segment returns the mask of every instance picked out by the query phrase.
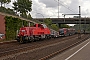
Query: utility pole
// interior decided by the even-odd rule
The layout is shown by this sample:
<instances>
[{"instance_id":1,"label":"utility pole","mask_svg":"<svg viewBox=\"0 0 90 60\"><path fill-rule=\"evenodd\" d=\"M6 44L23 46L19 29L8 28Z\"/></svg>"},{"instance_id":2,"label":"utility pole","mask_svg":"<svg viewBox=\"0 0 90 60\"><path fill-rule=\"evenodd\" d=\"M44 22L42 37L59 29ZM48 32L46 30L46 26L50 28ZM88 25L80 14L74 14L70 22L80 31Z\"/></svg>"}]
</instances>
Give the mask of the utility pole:
<instances>
[{"instance_id":1,"label":"utility pole","mask_svg":"<svg viewBox=\"0 0 90 60\"><path fill-rule=\"evenodd\" d=\"M86 30L86 16L85 18L85 22L84 33L87 33L85 32Z\"/></svg>"},{"instance_id":2,"label":"utility pole","mask_svg":"<svg viewBox=\"0 0 90 60\"><path fill-rule=\"evenodd\" d=\"M79 14L61 14L64 15L64 23L65 21L65 15L79 15L79 27L78 34L79 32L78 37L79 38L81 38L81 10L79 5Z\"/></svg>"},{"instance_id":3,"label":"utility pole","mask_svg":"<svg viewBox=\"0 0 90 60\"><path fill-rule=\"evenodd\" d=\"M64 24L65 22L65 14L64 16Z\"/></svg>"},{"instance_id":4,"label":"utility pole","mask_svg":"<svg viewBox=\"0 0 90 60\"><path fill-rule=\"evenodd\" d=\"M58 19L59 17L59 0L58 1Z\"/></svg>"},{"instance_id":5,"label":"utility pole","mask_svg":"<svg viewBox=\"0 0 90 60\"><path fill-rule=\"evenodd\" d=\"M80 34L78 38L81 38L81 9L79 5L79 34Z\"/></svg>"}]
</instances>

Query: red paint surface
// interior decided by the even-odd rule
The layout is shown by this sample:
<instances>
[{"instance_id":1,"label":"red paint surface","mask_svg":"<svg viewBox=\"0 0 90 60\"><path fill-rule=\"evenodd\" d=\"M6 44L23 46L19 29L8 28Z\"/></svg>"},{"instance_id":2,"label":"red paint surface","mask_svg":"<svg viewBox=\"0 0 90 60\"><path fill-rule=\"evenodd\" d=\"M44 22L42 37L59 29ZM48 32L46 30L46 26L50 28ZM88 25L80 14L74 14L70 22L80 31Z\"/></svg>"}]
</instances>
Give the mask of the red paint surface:
<instances>
[{"instance_id":1,"label":"red paint surface","mask_svg":"<svg viewBox=\"0 0 90 60\"><path fill-rule=\"evenodd\" d=\"M0 33L5 34L5 20L4 17L6 16L0 15ZM5 35L4 35L2 39L5 39ZM0 38L0 40L1 40L1 39Z\"/></svg>"}]
</instances>

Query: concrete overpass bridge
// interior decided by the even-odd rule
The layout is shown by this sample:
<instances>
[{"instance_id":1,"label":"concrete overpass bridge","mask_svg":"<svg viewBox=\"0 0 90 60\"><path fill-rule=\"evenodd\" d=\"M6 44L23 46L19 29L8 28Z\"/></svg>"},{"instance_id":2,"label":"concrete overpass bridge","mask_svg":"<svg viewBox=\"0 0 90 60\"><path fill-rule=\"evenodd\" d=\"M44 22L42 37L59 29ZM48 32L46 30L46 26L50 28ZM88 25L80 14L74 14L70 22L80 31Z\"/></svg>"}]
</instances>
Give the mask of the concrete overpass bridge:
<instances>
[{"instance_id":1,"label":"concrete overpass bridge","mask_svg":"<svg viewBox=\"0 0 90 60\"><path fill-rule=\"evenodd\" d=\"M50 18L52 21L52 23L61 24L79 24L80 23L79 18ZM90 18L81 18L81 24L90 24ZM33 18L34 20L38 20L43 22L43 20L47 19L45 18Z\"/></svg>"}]
</instances>

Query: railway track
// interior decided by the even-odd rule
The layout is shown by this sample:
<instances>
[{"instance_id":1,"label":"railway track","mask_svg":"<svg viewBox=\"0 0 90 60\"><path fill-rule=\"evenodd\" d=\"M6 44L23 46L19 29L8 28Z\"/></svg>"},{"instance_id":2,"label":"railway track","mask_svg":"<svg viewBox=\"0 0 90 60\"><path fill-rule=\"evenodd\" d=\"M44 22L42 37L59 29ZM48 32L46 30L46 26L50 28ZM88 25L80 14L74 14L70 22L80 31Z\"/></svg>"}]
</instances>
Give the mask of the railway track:
<instances>
[{"instance_id":1,"label":"railway track","mask_svg":"<svg viewBox=\"0 0 90 60\"><path fill-rule=\"evenodd\" d=\"M77 39L78 38L77 35L71 36L70 37L65 37L65 38L57 38L57 39L52 39L52 40L37 41L39 42L27 43L27 44L22 44L22 45L20 45L16 43L16 44L14 44L14 45L12 44L13 46L10 47L9 48L8 47L3 47L3 48L8 48L8 49L2 49L2 50L0 49L0 57L3 58L4 57L4 58L6 57L7 60L8 56L10 57L9 55L11 55L11 54L18 54L19 53L19 55L23 54L23 53L27 53L26 51L31 52L31 53L40 50L41 49L47 48L51 46L52 48L54 47L52 47L53 45L58 45L58 44L61 44L61 49L59 49L59 50L63 50L63 44L68 45L68 44L65 44L67 42L69 41L70 42L71 41L71 42L75 42L75 39ZM51 56L51 55L54 55L54 53L53 53L54 51L50 53L47 54L45 54L45 57L43 56L43 57L39 57L37 59L43 60L44 59L44 60L48 58L47 56ZM14 47L15 46L17 45L17 47ZM34 54L35 55L35 53L34 53L31 56ZM8 55L7 57L6 57L6 55ZM83 34L82 36L84 36ZM78 39L79 41L80 39ZM70 44L71 46L72 44ZM20 47L18 47L19 45ZM13 49L12 47L14 47ZM14 57L16 57L14 56ZM84 40L85 40L85 39ZM5 46L5 45L4 45ZM29 46L28 45L29 45ZM58 51L58 50L57 50ZM60 51L61 52L61 51ZM37 54L36 54L37 55ZM5 57L4 56L5 56Z\"/></svg>"},{"instance_id":2,"label":"railway track","mask_svg":"<svg viewBox=\"0 0 90 60\"><path fill-rule=\"evenodd\" d=\"M85 37L78 41L70 45L67 46L57 51L56 51L42 58L41 58L39 60L46 60L52 57L54 57L56 55L88 39L88 38L90 38L90 36L85 36ZM80 36L83 37L83 36ZM85 38L86 37L86 38Z\"/></svg>"},{"instance_id":3,"label":"railway track","mask_svg":"<svg viewBox=\"0 0 90 60\"><path fill-rule=\"evenodd\" d=\"M45 40L47 41L43 40L45 41L41 41L37 42L39 41L30 43L24 44L20 44L16 42L17 43L13 43L7 44L5 42L5 46L4 44L0 46L0 56L5 55L6 55L7 52L7 55L10 51L10 53L14 51L21 50L25 49L23 50L27 49L25 50L29 49L27 48L34 49L35 46L36 48L40 47L42 45L43 46L56 43L61 41L65 41L66 39L76 37L78 35L76 35L72 36L63 38L60 38L61 40L60 41L56 40L56 41L53 39L49 41ZM42 43L47 42L49 43L44 44ZM52 41L52 42L51 43L51 41ZM39 43L39 44L38 45L38 43ZM28 45L29 45L29 46L28 47ZM58 38L58 39L59 39L59 38ZM38 46L38 47L37 47L37 46Z\"/></svg>"}]
</instances>

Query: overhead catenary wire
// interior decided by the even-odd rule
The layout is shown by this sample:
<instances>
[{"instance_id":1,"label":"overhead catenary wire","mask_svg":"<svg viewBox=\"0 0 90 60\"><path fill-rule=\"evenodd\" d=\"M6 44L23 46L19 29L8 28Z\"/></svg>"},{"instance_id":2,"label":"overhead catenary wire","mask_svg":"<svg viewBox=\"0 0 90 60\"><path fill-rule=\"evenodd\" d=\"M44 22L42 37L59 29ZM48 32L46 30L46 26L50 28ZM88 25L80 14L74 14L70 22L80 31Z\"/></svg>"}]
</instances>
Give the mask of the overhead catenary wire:
<instances>
[{"instance_id":1,"label":"overhead catenary wire","mask_svg":"<svg viewBox=\"0 0 90 60\"><path fill-rule=\"evenodd\" d=\"M57 13L55 11L51 17L48 12L49 12L48 8L46 8L46 11L47 11L49 18L50 18ZM39 8L39 9L36 8L36 10L32 10L35 11L36 13L40 13L44 15L44 12L41 13L41 12L38 12L39 9L42 10ZM41 7L35 4L35 3L33 3L33 6ZM51 12L51 11L50 11ZM45 16L44 17L45 17Z\"/></svg>"},{"instance_id":2,"label":"overhead catenary wire","mask_svg":"<svg viewBox=\"0 0 90 60\"><path fill-rule=\"evenodd\" d=\"M61 1L59 0L59 3L57 0L53 0L55 1L61 5L66 8L70 11L74 13L75 13L73 9L70 8ZM61 2L61 3L60 4L60 2Z\"/></svg>"}]
</instances>

